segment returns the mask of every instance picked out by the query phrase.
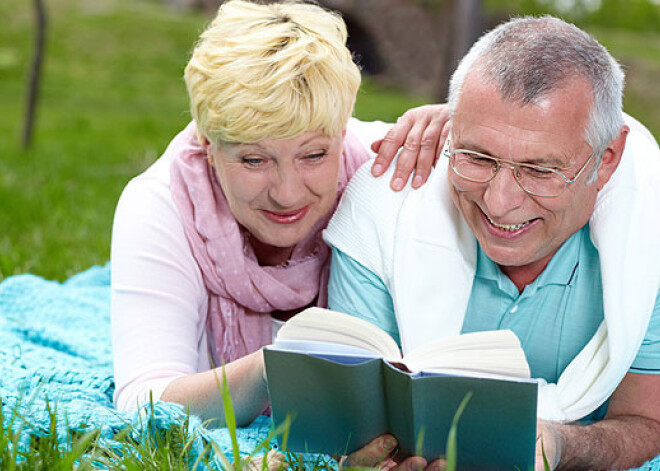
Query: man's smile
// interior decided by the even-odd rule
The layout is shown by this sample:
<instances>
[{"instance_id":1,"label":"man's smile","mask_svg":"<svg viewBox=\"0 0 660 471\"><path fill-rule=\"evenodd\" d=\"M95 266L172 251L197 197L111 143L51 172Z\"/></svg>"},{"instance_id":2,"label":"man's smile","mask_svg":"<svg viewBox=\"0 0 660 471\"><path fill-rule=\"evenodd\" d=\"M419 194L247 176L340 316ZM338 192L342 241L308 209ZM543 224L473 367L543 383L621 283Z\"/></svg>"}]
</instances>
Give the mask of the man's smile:
<instances>
[{"instance_id":1,"label":"man's smile","mask_svg":"<svg viewBox=\"0 0 660 471\"><path fill-rule=\"evenodd\" d=\"M510 224L497 223L489 216L485 212L479 208L486 227L489 233L495 236L503 238L510 238L508 239L516 238L529 230L539 218L533 218L522 222Z\"/></svg>"}]
</instances>

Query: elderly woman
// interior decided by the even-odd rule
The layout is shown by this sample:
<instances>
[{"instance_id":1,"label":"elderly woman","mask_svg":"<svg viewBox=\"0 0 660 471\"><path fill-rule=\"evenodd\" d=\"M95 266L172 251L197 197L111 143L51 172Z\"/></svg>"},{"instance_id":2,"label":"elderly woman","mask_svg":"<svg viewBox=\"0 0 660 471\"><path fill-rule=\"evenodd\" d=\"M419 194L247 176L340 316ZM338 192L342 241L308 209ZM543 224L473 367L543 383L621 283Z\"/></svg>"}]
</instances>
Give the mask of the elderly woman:
<instances>
[{"instance_id":1,"label":"elderly woman","mask_svg":"<svg viewBox=\"0 0 660 471\"><path fill-rule=\"evenodd\" d=\"M175 138L160 159L126 186L117 208L113 231L112 256L112 327L117 408L127 410L150 399L182 403L202 417L224 419L218 391L219 367L224 366L239 425L248 423L268 406L261 347L270 343L280 323L309 305L325 305L329 252L320 237L349 178L371 156L364 143L384 134L383 123L349 122L361 76L345 44L347 31L341 18L314 5L295 3L261 5L239 0L226 1L201 38L184 73L194 122ZM438 138L440 121L423 113L417 124L399 127L419 141L423 127ZM425 179L432 159L425 159L416 172L416 179ZM399 159L402 173L406 180L412 166L409 159ZM390 134L389 147L398 136ZM401 179L391 184L400 189Z\"/></svg>"}]
</instances>

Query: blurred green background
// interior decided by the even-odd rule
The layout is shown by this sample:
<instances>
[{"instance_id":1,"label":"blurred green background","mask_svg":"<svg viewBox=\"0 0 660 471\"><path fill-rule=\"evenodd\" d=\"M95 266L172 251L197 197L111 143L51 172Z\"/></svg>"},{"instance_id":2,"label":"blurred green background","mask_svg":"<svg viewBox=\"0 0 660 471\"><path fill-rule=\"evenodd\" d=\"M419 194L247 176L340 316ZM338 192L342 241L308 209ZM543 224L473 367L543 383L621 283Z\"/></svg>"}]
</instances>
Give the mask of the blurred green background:
<instances>
[{"instance_id":1,"label":"blurred green background","mask_svg":"<svg viewBox=\"0 0 660 471\"><path fill-rule=\"evenodd\" d=\"M24 152L19 143L25 105L27 76L32 56L34 25L32 2L24 0L1 0L0 15L0 279L13 274L29 272L60 281L92 265L108 262L113 211L122 187L157 158L172 137L190 120L182 72L194 41L209 19L200 12L173 10L154 0L46 0L49 16L48 40L33 146ZM597 9L593 1L576 1L569 10L557 7L567 1L493 0L483 2L489 19L502 19L513 13L553 12L588 28L625 65L628 78L624 107L660 137L660 86L660 11L650 0L601 0ZM356 116L365 119L394 120L408 108L427 102L428 97L411 95L377 85L367 78L357 101Z\"/></svg>"}]
</instances>

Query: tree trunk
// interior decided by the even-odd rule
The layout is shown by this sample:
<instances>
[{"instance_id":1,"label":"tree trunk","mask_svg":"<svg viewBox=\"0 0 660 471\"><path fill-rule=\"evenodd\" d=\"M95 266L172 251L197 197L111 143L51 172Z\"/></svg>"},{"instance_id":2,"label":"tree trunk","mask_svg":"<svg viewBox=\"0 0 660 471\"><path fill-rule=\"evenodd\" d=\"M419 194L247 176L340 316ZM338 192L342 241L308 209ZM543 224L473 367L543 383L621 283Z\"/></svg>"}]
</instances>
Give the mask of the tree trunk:
<instances>
[{"instance_id":1,"label":"tree trunk","mask_svg":"<svg viewBox=\"0 0 660 471\"><path fill-rule=\"evenodd\" d=\"M41 77L41 73L44 51L47 23L47 17L43 0L34 0L36 28L34 55L29 77L28 88L28 92L25 118L22 135L22 145L23 149L27 149L31 143L38 99Z\"/></svg>"},{"instance_id":2,"label":"tree trunk","mask_svg":"<svg viewBox=\"0 0 660 471\"><path fill-rule=\"evenodd\" d=\"M438 81L439 86L434 101L441 102L446 101L450 78L460 60L482 33L484 18L482 0L445 0L442 16L447 19L443 25L446 31L442 72L442 78Z\"/></svg>"}]
</instances>

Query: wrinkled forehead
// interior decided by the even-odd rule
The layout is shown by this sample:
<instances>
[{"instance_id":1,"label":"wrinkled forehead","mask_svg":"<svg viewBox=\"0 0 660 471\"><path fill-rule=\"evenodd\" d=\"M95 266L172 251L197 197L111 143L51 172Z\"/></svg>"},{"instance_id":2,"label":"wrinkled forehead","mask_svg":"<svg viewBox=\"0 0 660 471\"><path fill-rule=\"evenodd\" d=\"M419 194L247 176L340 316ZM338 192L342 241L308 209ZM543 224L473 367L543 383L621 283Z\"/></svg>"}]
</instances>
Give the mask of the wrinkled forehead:
<instances>
[{"instance_id":1,"label":"wrinkled forehead","mask_svg":"<svg viewBox=\"0 0 660 471\"><path fill-rule=\"evenodd\" d=\"M497 85L470 73L466 79L461 95L452 118L452 137L454 145L485 153L502 158L511 158L512 154L519 158L526 159L546 155L557 158L561 157L565 164L564 158L579 154L590 149L584 138L584 132L589 116L592 101L589 86L581 80L570 81L558 89L532 103L523 103L518 100L504 99L499 92Z\"/></svg>"}]
</instances>

